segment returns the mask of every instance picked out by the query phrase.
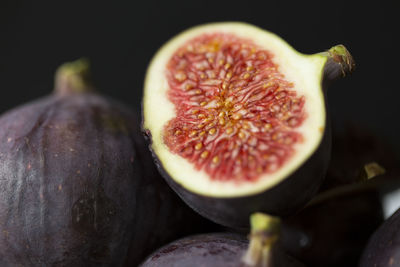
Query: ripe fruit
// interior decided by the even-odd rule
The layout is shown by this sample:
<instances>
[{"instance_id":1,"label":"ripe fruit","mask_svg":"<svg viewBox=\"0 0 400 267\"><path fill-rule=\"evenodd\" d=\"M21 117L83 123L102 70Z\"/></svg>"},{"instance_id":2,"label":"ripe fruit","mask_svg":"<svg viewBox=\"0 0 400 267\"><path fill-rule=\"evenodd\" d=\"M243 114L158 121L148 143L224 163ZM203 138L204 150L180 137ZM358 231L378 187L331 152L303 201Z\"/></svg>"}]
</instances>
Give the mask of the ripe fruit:
<instances>
[{"instance_id":1,"label":"ripe fruit","mask_svg":"<svg viewBox=\"0 0 400 267\"><path fill-rule=\"evenodd\" d=\"M347 267L356 266L369 237L374 231L383 221L383 204L380 196L381 190L384 190L383 185L389 184L388 176L383 176L378 172L374 178L370 180L356 184L337 187L319 194L302 210L294 216L286 220L283 225L282 236L282 247L291 255L302 261L310 267L315 266L320 266L333 267L340 266Z\"/></svg>"},{"instance_id":2,"label":"ripe fruit","mask_svg":"<svg viewBox=\"0 0 400 267\"><path fill-rule=\"evenodd\" d=\"M206 217L223 225L240 228L247 227L249 214L259 211L277 215L286 216L301 208L317 191L326 172L330 150L330 134L325 99L325 92L321 87L331 81L352 71L354 63L348 51L341 45L333 47L329 51L310 56L298 53L276 35L244 23L214 23L193 28L175 37L160 49L149 66L145 82L143 105L143 128L151 143L150 148L164 177L176 192L194 209Z\"/></svg>"},{"instance_id":3,"label":"ripe fruit","mask_svg":"<svg viewBox=\"0 0 400 267\"><path fill-rule=\"evenodd\" d=\"M245 237L237 234L227 233L221 233L205 234L187 237L173 242L156 251L145 260L141 267L150 267L159 266L168 267L172 266L177 267L196 266L219 267L236 267L245 266L276 267L280 266L291 267L301 267L303 265L284 253L277 244L279 239L280 220L276 218L261 214L254 214L252 217L252 231L249 244Z\"/></svg>"},{"instance_id":4,"label":"ripe fruit","mask_svg":"<svg viewBox=\"0 0 400 267\"><path fill-rule=\"evenodd\" d=\"M244 253L248 245L248 242L245 236L227 233L215 233L213 234L203 234L187 237L173 242L161 248L149 256L141 266L143 267L158 266L196 266L195 263L199 266L237 266L237 263L240 262L242 254Z\"/></svg>"},{"instance_id":5,"label":"ripe fruit","mask_svg":"<svg viewBox=\"0 0 400 267\"><path fill-rule=\"evenodd\" d=\"M396 266L400 266L400 255L399 251L400 237L400 209L399 209L377 229L370 239L366 248L365 249L360 261L360 267L373 267Z\"/></svg>"},{"instance_id":6,"label":"ripe fruit","mask_svg":"<svg viewBox=\"0 0 400 267\"><path fill-rule=\"evenodd\" d=\"M321 186L320 191L327 190L339 186L349 184L356 183L365 179L362 174L362 169L359 167L371 162L376 161L387 170L392 170L397 168L396 155L391 147L368 130L354 123L346 126L342 131L338 131L338 127L333 126L332 141L332 151L331 158L327 174L323 183Z\"/></svg>"},{"instance_id":7,"label":"ripe fruit","mask_svg":"<svg viewBox=\"0 0 400 267\"><path fill-rule=\"evenodd\" d=\"M63 65L57 72L54 94L13 109L0 117L0 266L121 266L125 261L130 247L128 262L137 265L149 251L187 232L180 221L187 219L196 226L196 220L202 223L175 195L170 188L147 168L149 159L143 152L143 144L135 116L130 110L118 103L93 92L87 81L88 64L81 60L76 62Z\"/></svg>"}]
</instances>

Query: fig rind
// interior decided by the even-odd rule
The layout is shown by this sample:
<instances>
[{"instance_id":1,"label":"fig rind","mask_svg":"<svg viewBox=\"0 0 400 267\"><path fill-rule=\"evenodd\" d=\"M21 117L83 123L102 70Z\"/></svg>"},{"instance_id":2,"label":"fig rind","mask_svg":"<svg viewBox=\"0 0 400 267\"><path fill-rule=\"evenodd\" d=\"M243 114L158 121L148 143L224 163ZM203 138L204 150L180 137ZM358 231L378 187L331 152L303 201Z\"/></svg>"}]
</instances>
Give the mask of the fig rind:
<instances>
[{"instance_id":1,"label":"fig rind","mask_svg":"<svg viewBox=\"0 0 400 267\"><path fill-rule=\"evenodd\" d=\"M259 194L242 197L228 198L219 198L200 195L192 192L186 189L171 179L158 159L156 154L152 151L153 157L160 173L179 196L193 209L205 217L219 224L239 229L249 229L249 224L248 219L252 213L268 211L272 215L278 215L284 217L290 216L297 210L304 206L317 191L324 178L324 174L328 166L329 153L330 149L330 132L326 130L322 143L317 150L306 162L301 168L291 175L290 179L286 179L277 185ZM293 194L294 190L301 193L297 194Z\"/></svg>"}]
</instances>

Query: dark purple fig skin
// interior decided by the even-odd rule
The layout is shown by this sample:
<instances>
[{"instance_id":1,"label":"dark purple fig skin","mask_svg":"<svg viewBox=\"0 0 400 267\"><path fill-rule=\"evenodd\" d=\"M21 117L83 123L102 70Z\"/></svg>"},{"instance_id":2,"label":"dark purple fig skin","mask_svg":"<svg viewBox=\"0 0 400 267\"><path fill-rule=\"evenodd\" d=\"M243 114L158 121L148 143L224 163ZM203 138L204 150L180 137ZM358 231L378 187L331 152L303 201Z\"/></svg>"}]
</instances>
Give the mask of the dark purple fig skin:
<instances>
[{"instance_id":1,"label":"dark purple fig skin","mask_svg":"<svg viewBox=\"0 0 400 267\"><path fill-rule=\"evenodd\" d=\"M333 125L332 142L332 151L330 164L328 168L327 174L320 191L328 190L340 186L356 183L364 179L361 166L372 162L376 162L387 170L391 170L397 168L398 164L395 153L390 146L377 136L367 129L355 123L347 123L343 129L338 129L340 125Z\"/></svg>"},{"instance_id":2,"label":"dark purple fig skin","mask_svg":"<svg viewBox=\"0 0 400 267\"><path fill-rule=\"evenodd\" d=\"M141 266L143 267L168 266L223 266L230 267L237 266L246 250L248 245L247 239L243 236L231 234L224 234L206 234L187 237L173 242L161 248L148 257Z\"/></svg>"},{"instance_id":3,"label":"dark purple fig skin","mask_svg":"<svg viewBox=\"0 0 400 267\"><path fill-rule=\"evenodd\" d=\"M3 115L0 119L0 230L0 257L8 265L39 266L55 265L64 266L120 265L127 252L128 243L132 237L137 203L135 192L142 182L132 136L134 123L133 117L116 104L94 94L73 94L68 96L50 96L19 107Z\"/></svg>"},{"instance_id":4,"label":"dark purple fig skin","mask_svg":"<svg viewBox=\"0 0 400 267\"><path fill-rule=\"evenodd\" d=\"M381 200L378 190L360 185L359 188L348 188L347 192L345 187L341 188L343 192L338 192L338 194L306 207L300 212L283 223L282 232L282 246L286 252L311 267L319 267L321 266L332 267L340 266L345 267L350 267L357 266L358 261L362 252L368 241L369 237L374 231L383 221L383 213Z\"/></svg>"},{"instance_id":5,"label":"dark purple fig skin","mask_svg":"<svg viewBox=\"0 0 400 267\"><path fill-rule=\"evenodd\" d=\"M131 244L128 253L128 257L124 266L138 266L139 262L151 253L157 248L179 238L189 235L222 230L221 226L215 224L199 215L183 202L167 184L161 176L155 165L142 134L137 136L136 149L139 155L139 163L143 169L144 182L140 190L137 191L138 198L144 200L146 204L138 206L138 214L142 214L139 220L135 220L134 236L131 240Z\"/></svg>"},{"instance_id":6,"label":"dark purple fig skin","mask_svg":"<svg viewBox=\"0 0 400 267\"><path fill-rule=\"evenodd\" d=\"M319 147L309 159L297 170L292 175L273 187L266 190L258 194L243 197L227 198L221 198L205 196L194 193L186 189L174 181L164 169L156 154L152 150L150 145L149 147L152 152L153 157L160 172L167 182L182 199L192 208L200 214L209 219L219 224L236 229L249 230L249 218L252 213L257 212L263 212L274 216L287 217L292 215L303 207L317 192L326 172L328 165L330 156L331 142L330 127L328 122L327 127L321 143ZM151 145L151 133L144 131L145 135Z\"/></svg>"},{"instance_id":7,"label":"dark purple fig skin","mask_svg":"<svg viewBox=\"0 0 400 267\"><path fill-rule=\"evenodd\" d=\"M383 221L382 200L383 195L400 187L399 175L396 166L396 158L392 149L375 135L355 123L346 125L344 129L333 131L332 140L332 156L326 177L320 191L327 196L324 200L313 205L309 205L302 211L285 222L282 237L285 248L294 256L310 266L357 266L361 255L371 235ZM362 166L372 162L377 162L387 170L386 174L377 176L367 181Z\"/></svg>"},{"instance_id":8,"label":"dark purple fig skin","mask_svg":"<svg viewBox=\"0 0 400 267\"><path fill-rule=\"evenodd\" d=\"M185 267L189 266L196 267L245 267L241 260L247 249L248 245L248 241L245 236L229 233L214 233L191 236L175 241L161 248L149 256L140 266L143 267ZM282 266L289 267L300 267L304 266L291 257L276 249L272 256L272 264L268 267L278 267Z\"/></svg>"},{"instance_id":9,"label":"dark purple fig skin","mask_svg":"<svg viewBox=\"0 0 400 267\"><path fill-rule=\"evenodd\" d=\"M400 266L400 208L395 213L382 224L373 234L369 240L367 245L364 251L360 261L360 267L389 267Z\"/></svg>"},{"instance_id":10,"label":"dark purple fig skin","mask_svg":"<svg viewBox=\"0 0 400 267\"><path fill-rule=\"evenodd\" d=\"M55 94L13 109L0 117L0 266L119 266L125 265L136 266L147 255L156 248L189 232L193 232L207 226L202 218L189 209L174 193L156 173L154 166L147 164L151 157L144 147L136 118L127 108L112 100L93 93L73 93L60 95Z\"/></svg>"}]
</instances>

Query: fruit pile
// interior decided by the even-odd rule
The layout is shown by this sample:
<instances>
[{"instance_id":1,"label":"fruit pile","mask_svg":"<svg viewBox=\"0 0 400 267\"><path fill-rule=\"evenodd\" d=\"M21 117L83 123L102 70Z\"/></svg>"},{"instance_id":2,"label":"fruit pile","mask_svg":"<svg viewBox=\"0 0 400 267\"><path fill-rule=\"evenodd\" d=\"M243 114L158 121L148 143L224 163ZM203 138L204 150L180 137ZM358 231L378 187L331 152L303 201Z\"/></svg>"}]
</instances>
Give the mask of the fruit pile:
<instances>
[{"instance_id":1,"label":"fruit pile","mask_svg":"<svg viewBox=\"0 0 400 267\"><path fill-rule=\"evenodd\" d=\"M304 55L296 51L276 35L245 23L215 23L192 28L171 39L158 51L149 65L144 85L142 128L130 109L114 100L98 94L90 82L88 62L84 59L62 65L56 72L54 91L51 95L13 109L0 117L0 266L301 266L396 266L400 260L397 248L399 212L382 225L366 247L369 237L383 222L382 195L399 187L394 171L386 171L373 161L377 161L388 170L393 170L396 162L377 140L363 133L347 134L341 139L334 133L332 148L331 126L326 102L327 88L331 82L352 72L355 66L351 55L343 45L337 45L327 51L312 55Z\"/></svg>"}]
</instances>

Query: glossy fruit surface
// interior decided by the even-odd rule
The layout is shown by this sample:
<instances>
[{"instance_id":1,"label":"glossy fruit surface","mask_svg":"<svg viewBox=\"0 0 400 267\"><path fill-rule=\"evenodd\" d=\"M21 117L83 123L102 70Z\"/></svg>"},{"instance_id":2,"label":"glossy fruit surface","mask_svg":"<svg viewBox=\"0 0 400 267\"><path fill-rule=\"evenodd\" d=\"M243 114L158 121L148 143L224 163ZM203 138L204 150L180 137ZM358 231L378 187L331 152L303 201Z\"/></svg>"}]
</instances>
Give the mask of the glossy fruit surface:
<instances>
[{"instance_id":1,"label":"glossy fruit surface","mask_svg":"<svg viewBox=\"0 0 400 267\"><path fill-rule=\"evenodd\" d=\"M370 236L383 221L383 205L380 194L379 189L376 185L360 183L356 185L344 186L335 188L319 195L299 213L285 221L282 232L282 245L289 254L300 260L309 266L340 266L347 267L356 266Z\"/></svg>"},{"instance_id":2,"label":"glossy fruit surface","mask_svg":"<svg viewBox=\"0 0 400 267\"><path fill-rule=\"evenodd\" d=\"M185 228L180 224L185 218L196 227L196 220L190 221L190 214L194 215L175 195L164 182L147 167L145 154L141 155L143 150L143 144L135 115L127 108L115 101L95 93L87 80L88 63L82 60L61 66L56 75L55 92L51 95L18 107L0 116L0 266L121 266L125 261L136 266L149 251L185 233ZM192 216L198 220L200 216Z\"/></svg>"},{"instance_id":3,"label":"glossy fruit surface","mask_svg":"<svg viewBox=\"0 0 400 267\"><path fill-rule=\"evenodd\" d=\"M369 240L368 244L365 249L361 258L360 263L360 267L373 267L400 266L400 210L397 210L394 214L381 225L374 233Z\"/></svg>"},{"instance_id":4,"label":"glossy fruit surface","mask_svg":"<svg viewBox=\"0 0 400 267\"><path fill-rule=\"evenodd\" d=\"M364 171L361 167L372 162L376 162L386 170L393 170L397 168L396 156L392 147L369 130L356 123L348 123L344 128L339 125L333 125L332 140L332 154L326 177L321 187L320 191L328 190L340 186L356 183L366 179Z\"/></svg>"},{"instance_id":5,"label":"glossy fruit surface","mask_svg":"<svg viewBox=\"0 0 400 267\"><path fill-rule=\"evenodd\" d=\"M149 256L140 267L156 267L154 266L177 267L191 266L228 267L252 267L276 267L280 266L291 267L302 267L303 265L293 258L284 253L277 244L279 240L279 231L280 221L276 218L262 214L252 215L252 231L249 237L250 243L245 236L231 233L215 233L190 236L173 242L161 248Z\"/></svg>"},{"instance_id":6,"label":"glossy fruit surface","mask_svg":"<svg viewBox=\"0 0 400 267\"><path fill-rule=\"evenodd\" d=\"M157 52L148 69L145 82L143 105L143 128L151 143L150 147L162 173L170 185L192 208L213 221L233 227L248 227L248 218L252 212L259 211L286 216L303 206L317 190L323 179L329 159L330 143L330 132L325 101L325 92L321 85L353 70L352 58L344 46L336 46L326 52L313 55L302 55L274 34L245 23L215 23L192 28L178 35L168 42Z\"/></svg>"},{"instance_id":7,"label":"glossy fruit surface","mask_svg":"<svg viewBox=\"0 0 400 267\"><path fill-rule=\"evenodd\" d=\"M229 234L218 233L214 234L206 234L189 237L170 243L151 255L141 266L145 267L156 266L208 266L212 267L219 266L225 266L230 267L237 266L248 245L247 239L243 236Z\"/></svg>"}]
</instances>

